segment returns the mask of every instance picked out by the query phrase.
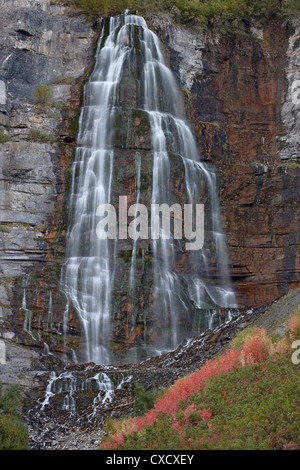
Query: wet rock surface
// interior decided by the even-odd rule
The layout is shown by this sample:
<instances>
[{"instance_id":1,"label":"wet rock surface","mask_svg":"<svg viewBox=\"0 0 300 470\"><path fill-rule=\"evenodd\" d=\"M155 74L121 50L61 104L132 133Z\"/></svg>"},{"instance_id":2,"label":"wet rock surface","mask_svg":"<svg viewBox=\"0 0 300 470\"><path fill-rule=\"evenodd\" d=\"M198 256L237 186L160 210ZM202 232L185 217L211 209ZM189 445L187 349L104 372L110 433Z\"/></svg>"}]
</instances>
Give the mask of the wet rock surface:
<instances>
[{"instance_id":1,"label":"wet rock surface","mask_svg":"<svg viewBox=\"0 0 300 470\"><path fill-rule=\"evenodd\" d=\"M254 323L265 310L261 309L255 311L248 311L217 329L209 331L179 347L175 351L150 359L139 364L131 364L120 366L109 366L105 367L93 364L65 364L63 369L59 360L55 360L51 365L51 357L48 357L49 366L58 375L63 372L71 372L78 382L84 376L97 374L102 371L112 378L117 375L129 378L127 387L115 390L112 401L97 407L96 414L91 401L85 403L85 407L78 401L78 410L71 412L67 410L62 410L60 398L51 397L47 406L42 407L45 397L45 392L50 372L44 372L39 376L40 382L40 392L44 390L44 397L41 392L36 402L28 397L24 417L28 425L29 433L29 448L33 450L98 450L103 430L103 425L107 417L118 418L133 414L134 392L134 383L138 382L151 392L172 385L175 380L196 370L207 361L228 345L230 341L238 331Z\"/></svg>"}]
</instances>

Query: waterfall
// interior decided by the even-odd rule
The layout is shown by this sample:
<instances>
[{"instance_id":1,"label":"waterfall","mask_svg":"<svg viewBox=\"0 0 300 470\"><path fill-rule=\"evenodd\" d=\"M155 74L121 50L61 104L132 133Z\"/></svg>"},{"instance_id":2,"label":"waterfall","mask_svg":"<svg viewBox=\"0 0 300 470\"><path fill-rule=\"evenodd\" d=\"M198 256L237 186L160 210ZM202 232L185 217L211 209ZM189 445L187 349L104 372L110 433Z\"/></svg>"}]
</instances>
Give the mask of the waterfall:
<instances>
[{"instance_id":1,"label":"waterfall","mask_svg":"<svg viewBox=\"0 0 300 470\"><path fill-rule=\"evenodd\" d=\"M46 411L48 407L52 407L56 405L57 407L74 415L78 415L78 408L82 407L82 402L85 402L85 407L90 408L90 412L87 416L90 423L97 417L97 412L101 409L106 409L114 401L117 390L131 389L131 383L133 376L116 373L111 373L111 377L104 372L99 372L95 373L92 368L87 367L82 375L69 371L64 371L58 375L53 371L50 373L44 397L40 402L40 407L41 411Z\"/></svg>"},{"instance_id":2,"label":"waterfall","mask_svg":"<svg viewBox=\"0 0 300 470\"><path fill-rule=\"evenodd\" d=\"M67 298L66 314L71 303L78 314L84 333L85 346L81 361L107 364L115 359L110 343L117 337L115 330L123 328L124 343L131 352L126 360L138 360L177 347L179 342L211 326L220 308L225 310L236 308L235 296L231 288L225 237L222 233L216 174L214 169L202 163L190 125L185 120L178 86L174 76L165 61L159 39L148 27L144 19L135 15L125 14L104 24L96 53L94 69L84 89L84 103L80 116L76 157L72 167L72 182L69 201L70 215L65 264L62 268L61 287ZM158 215L154 222L158 222L159 232L147 241L142 237L124 241L120 221L118 236L100 239L97 235L98 207L106 205L108 216L110 204L117 203L118 197L126 195L135 203L134 216L138 215L141 203L146 201L148 205L197 204L203 203L205 207L205 242L201 249L188 251L184 249L184 241L174 236L166 237ZM127 180L123 177L123 194L116 171L126 160L131 162L128 172L134 171L134 178ZM148 124L149 133L133 135L141 121ZM126 265L122 252L124 245L130 255ZM135 186L127 195L126 190L132 180ZM150 168L150 176L144 169ZM123 316L122 325L118 319Z\"/></svg>"}]
</instances>

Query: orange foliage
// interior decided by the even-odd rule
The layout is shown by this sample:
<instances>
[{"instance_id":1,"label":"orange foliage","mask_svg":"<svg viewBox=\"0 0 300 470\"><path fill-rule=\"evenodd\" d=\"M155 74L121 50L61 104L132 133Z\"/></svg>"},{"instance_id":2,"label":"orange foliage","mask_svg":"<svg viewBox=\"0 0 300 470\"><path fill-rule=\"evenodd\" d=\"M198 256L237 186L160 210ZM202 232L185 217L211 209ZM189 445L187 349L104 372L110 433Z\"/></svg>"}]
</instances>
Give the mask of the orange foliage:
<instances>
[{"instance_id":1,"label":"orange foliage","mask_svg":"<svg viewBox=\"0 0 300 470\"><path fill-rule=\"evenodd\" d=\"M131 434L142 429L146 426L150 426L156 421L157 417L160 412L166 413L171 418L179 407L179 401L186 402L190 394L192 394L202 389L209 378L232 371L235 367L239 367L266 360L270 356L287 350L287 344L279 341L278 346L274 346L265 329L261 329L257 328L251 335L247 337L240 349L229 349L220 356L210 360L202 367L197 371L184 378L178 379L162 398L157 399L153 408L142 417L131 418L126 429L126 422L122 433L112 437L110 442L103 443L101 449L112 447L116 448L124 442L123 436ZM188 421L190 413L196 413L208 422L211 418L211 411L206 409L199 411L192 404L185 409L184 416L184 424ZM174 415L172 428L176 431L181 439L181 427ZM300 321L293 315L289 324L290 330L299 326Z\"/></svg>"}]
</instances>

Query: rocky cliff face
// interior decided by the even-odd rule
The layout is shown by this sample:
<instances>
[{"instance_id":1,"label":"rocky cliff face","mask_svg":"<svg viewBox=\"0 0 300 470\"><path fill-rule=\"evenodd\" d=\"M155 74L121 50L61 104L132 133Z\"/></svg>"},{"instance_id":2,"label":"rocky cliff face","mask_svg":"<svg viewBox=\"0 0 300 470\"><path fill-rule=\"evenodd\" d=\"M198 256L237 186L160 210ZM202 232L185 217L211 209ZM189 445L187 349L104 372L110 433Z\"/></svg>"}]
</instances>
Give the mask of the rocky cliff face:
<instances>
[{"instance_id":1,"label":"rocky cliff face","mask_svg":"<svg viewBox=\"0 0 300 470\"><path fill-rule=\"evenodd\" d=\"M220 190L225 229L227 233L233 280L240 306L248 308L270 304L299 282L299 195L298 130L300 122L297 88L299 84L298 70L300 25L289 27L273 24L262 30L253 30L252 35L212 36L196 29L175 25L167 18L151 16L148 21L160 36L169 53L170 63L183 90L196 133L203 159L216 165L220 173ZM60 264L64 254L66 221L65 202L68 191L69 166L73 157L81 89L80 85L92 68L95 42L101 21L91 26L84 18L46 0L28 0L7 2L0 0L2 15L0 21L0 159L0 211L0 306L3 326L7 319L14 323L20 341L35 344L50 343L57 351L71 348L78 331L76 316L71 314L69 327L70 341L62 339L63 302L58 288ZM33 319L40 336L32 338L31 329Z\"/></svg>"},{"instance_id":2,"label":"rocky cliff face","mask_svg":"<svg viewBox=\"0 0 300 470\"><path fill-rule=\"evenodd\" d=\"M299 216L299 178L300 174L299 153L299 67L299 25L296 21L293 26L274 23L261 30L253 29L251 35L236 34L231 36L210 36L200 31L173 25L169 20L152 17L153 25L170 51L170 61L187 96L203 159L217 165L221 176L220 187L225 229L227 233L234 285L240 306L255 307L269 304L299 283Z\"/></svg>"},{"instance_id":3,"label":"rocky cliff face","mask_svg":"<svg viewBox=\"0 0 300 470\"><path fill-rule=\"evenodd\" d=\"M66 189L65 171L72 158L80 101L80 85L93 65L94 47L101 19L92 27L85 18L47 0L28 0L8 2L1 0L0 39L0 215L0 315L3 327L7 319L16 322L16 315L12 313L12 304L15 304L17 314L22 306L24 276L31 272L36 272L41 284L46 275L43 270L51 260L59 259L60 247L58 234L64 233L62 213ZM31 281L32 291L38 291L39 284L35 275ZM53 271L53 263L50 269L46 269L46 273ZM43 298L37 301L41 307Z\"/></svg>"}]
</instances>

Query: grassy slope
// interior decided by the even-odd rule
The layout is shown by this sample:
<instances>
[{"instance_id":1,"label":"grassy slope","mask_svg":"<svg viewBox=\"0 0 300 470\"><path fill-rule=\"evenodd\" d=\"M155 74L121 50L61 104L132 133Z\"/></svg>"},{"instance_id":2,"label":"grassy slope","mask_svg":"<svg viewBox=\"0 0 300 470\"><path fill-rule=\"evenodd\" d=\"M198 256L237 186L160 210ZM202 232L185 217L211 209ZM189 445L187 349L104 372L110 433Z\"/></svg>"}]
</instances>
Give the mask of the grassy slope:
<instances>
[{"instance_id":1,"label":"grassy slope","mask_svg":"<svg viewBox=\"0 0 300 470\"><path fill-rule=\"evenodd\" d=\"M259 327L254 325L239 333L227 349L196 372L175 382L143 417L133 417L120 421L108 421L108 435L102 442L101 449L123 449L130 450L150 449L154 450L205 449L287 449L300 448L300 417L299 413L300 397L300 364L294 364L291 358L294 351L292 347L293 342L300 339L300 311L298 299L300 290L292 293L270 308L259 321Z\"/></svg>"}]
</instances>

